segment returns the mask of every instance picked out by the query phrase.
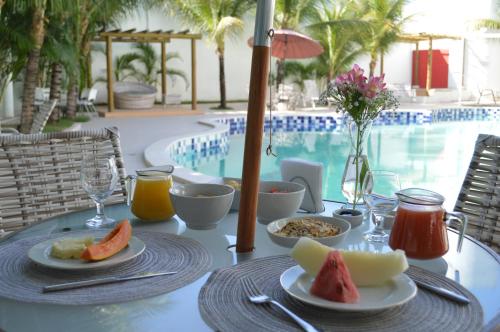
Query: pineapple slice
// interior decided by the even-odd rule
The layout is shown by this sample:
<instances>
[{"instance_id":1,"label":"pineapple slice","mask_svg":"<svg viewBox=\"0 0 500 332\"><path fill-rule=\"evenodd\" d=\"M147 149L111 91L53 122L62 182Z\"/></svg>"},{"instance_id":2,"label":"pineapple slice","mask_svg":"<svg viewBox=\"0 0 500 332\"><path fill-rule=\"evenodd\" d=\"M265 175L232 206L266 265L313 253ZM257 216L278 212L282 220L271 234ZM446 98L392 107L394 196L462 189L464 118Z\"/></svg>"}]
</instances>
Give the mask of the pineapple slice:
<instances>
[{"instance_id":1,"label":"pineapple slice","mask_svg":"<svg viewBox=\"0 0 500 332\"><path fill-rule=\"evenodd\" d=\"M375 286L380 285L395 276L405 271L409 266L404 251L400 250L387 253L376 253L361 251L341 251L345 263L356 286ZM333 249L307 237L301 237L292 250L291 255L306 272L314 278L319 271L329 252Z\"/></svg>"},{"instance_id":2,"label":"pineapple slice","mask_svg":"<svg viewBox=\"0 0 500 332\"><path fill-rule=\"evenodd\" d=\"M91 245L94 241L94 237L86 237L82 238L67 238L56 241L53 243L50 254L53 257L63 259L79 259L81 254L85 250L87 246Z\"/></svg>"}]
</instances>

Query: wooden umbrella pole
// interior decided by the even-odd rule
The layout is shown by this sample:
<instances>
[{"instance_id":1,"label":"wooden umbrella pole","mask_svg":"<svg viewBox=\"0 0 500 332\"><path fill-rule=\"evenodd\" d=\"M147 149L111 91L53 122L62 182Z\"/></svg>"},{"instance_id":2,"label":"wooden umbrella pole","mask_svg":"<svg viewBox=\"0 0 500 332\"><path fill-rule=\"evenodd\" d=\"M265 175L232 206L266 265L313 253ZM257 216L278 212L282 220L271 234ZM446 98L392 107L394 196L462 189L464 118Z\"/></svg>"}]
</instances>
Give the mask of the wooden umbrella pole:
<instances>
[{"instance_id":1,"label":"wooden umbrella pole","mask_svg":"<svg viewBox=\"0 0 500 332\"><path fill-rule=\"evenodd\" d=\"M264 118L266 107L266 92L269 70L270 40L268 32L272 25L275 0L258 0L255 27L251 71L245 141L240 203L237 234L236 252L251 252L254 247L255 228L260 172L260 161L262 145L264 124Z\"/></svg>"}]
</instances>

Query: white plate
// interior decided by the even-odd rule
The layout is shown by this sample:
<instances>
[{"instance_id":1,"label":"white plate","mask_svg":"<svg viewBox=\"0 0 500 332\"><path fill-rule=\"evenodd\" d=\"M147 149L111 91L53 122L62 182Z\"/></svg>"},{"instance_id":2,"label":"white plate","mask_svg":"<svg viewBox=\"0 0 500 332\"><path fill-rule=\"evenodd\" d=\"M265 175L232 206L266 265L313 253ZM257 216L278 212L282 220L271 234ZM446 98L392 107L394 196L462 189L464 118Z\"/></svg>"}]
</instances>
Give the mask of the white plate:
<instances>
[{"instance_id":1,"label":"white plate","mask_svg":"<svg viewBox=\"0 0 500 332\"><path fill-rule=\"evenodd\" d=\"M309 293L313 280L301 267L297 265L287 270L281 275L280 280L281 285L286 292L293 297L303 302L324 308L342 311L365 311L380 310L389 308L406 303L414 297L417 292L417 288L414 282L407 276L403 273L397 276L383 285L376 287L358 287L360 298L359 303L351 304L331 301L312 295Z\"/></svg>"},{"instance_id":2,"label":"white plate","mask_svg":"<svg viewBox=\"0 0 500 332\"><path fill-rule=\"evenodd\" d=\"M51 247L54 242L71 236L66 235L59 238L47 240L37 244L28 251L28 257L34 262L43 266L56 269L71 270L89 270L114 266L130 260L141 254L145 248L145 243L136 237L132 236L128 244L128 246L118 253L108 258L101 261L92 262L76 259L60 259L50 256ZM96 233L84 234L79 233L77 237L94 236ZM96 236L96 241L100 240L104 236Z\"/></svg>"}]
</instances>

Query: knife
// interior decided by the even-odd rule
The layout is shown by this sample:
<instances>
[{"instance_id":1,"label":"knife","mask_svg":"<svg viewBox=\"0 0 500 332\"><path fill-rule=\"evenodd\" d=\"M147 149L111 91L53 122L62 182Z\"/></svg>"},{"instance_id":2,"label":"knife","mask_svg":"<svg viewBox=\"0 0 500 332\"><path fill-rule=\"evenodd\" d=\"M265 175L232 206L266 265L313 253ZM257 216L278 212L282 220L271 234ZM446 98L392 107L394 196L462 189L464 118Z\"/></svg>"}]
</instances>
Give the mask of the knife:
<instances>
[{"instance_id":1,"label":"knife","mask_svg":"<svg viewBox=\"0 0 500 332\"><path fill-rule=\"evenodd\" d=\"M419 280L413 279L414 282L420 287L442 296L449 299L459 303L462 304L469 304L470 300L466 297L460 294L448 290L444 288L435 286Z\"/></svg>"},{"instance_id":2,"label":"knife","mask_svg":"<svg viewBox=\"0 0 500 332\"><path fill-rule=\"evenodd\" d=\"M110 277L95 279L57 284L46 286L43 287L42 292L44 293L65 290L78 288L111 283L140 279L153 277L157 276L177 274L177 270L172 272L145 273L141 274L114 277Z\"/></svg>"}]
</instances>

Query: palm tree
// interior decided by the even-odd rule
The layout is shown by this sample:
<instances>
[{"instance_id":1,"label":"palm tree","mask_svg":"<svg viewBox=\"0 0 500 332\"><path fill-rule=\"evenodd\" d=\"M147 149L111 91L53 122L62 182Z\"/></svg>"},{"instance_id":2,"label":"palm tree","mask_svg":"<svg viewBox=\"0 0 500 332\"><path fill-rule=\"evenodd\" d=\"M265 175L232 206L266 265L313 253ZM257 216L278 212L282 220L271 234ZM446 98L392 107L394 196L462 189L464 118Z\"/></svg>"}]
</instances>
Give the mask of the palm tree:
<instances>
[{"instance_id":1,"label":"palm tree","mask_svg":"<svg viewBox=\"0 0 500 332\"><path fill-rule=\"evenodd\" d=\"M227 109L226 98L225 65L224 66L225 43L227 37L234 37L240 34L243 30L244 23L242 18L249 10L255 6L255 1L249 0L173 0L170 2L174 5L173 9L178 11L182 16L187 25L199 31L207 36L209 40L215 47L219 62L219 74L220 104L217 108Z\"/></svg>"},{"instance_id":2,"label":"palm tree","mask_svg":"<svg viewBox=\"0 0 500 332\"><path fill-rule=\"evenodd\" d=\"M325 51L314 61L318 75L319 77L326 77L328 83L337 75L348 70L356 58L364 52L361 36L366 32L369 27L367 23L362 20L354 0L343 0L333 3L328 0L321 0L317 8L314 21L318 22L307 27L311 32L313 37L321 43Z\"/></svg>"},{"instance_id":3,"label":"palm tree","mask_svg":"<svg viewBox=\"0 0 500 332\"><path fill-rule=\"evenodd\" d=\"M40 51L43 45L45 34L45 13L47 4L47 0L40 1L33 1L31 9L32 9L32 18L31 16L32 27L30 33L33 42L32 47L29 53L26 67L23 89L21 120L20 132L24 133L29 133L33 119L33 105L36 85L36 81L38 74Z\"/></svg>"},{"instance_id":4,"label":"palm tree","mask_svg":"<svg viewBox=\"0 0 500 332\"><path fill-rule=\"evenodd\" d=\"M26 59L31 48L32 41L28 33L31 28L31 22L25 18L25 14L16 8L14 8L16 2L3 2L0 13L0 46L0 104L2 102L6 87L10 82L18 77L25 65Z\"/></svg>"},{"instance_id":5,"label":"palm tree","mask_svg":"<svg viewBox=\"0 0 500 332\"><path fill-rule=\"evenodd\" d=\"M285 78L291 79L292 83L296 84L299 87L300 91L304 91L305 86L304 85L304 80L316 79L316 68L317 68L316 64L312 62L306 63L295 61L289 61L284 64L285 70Z\"/></svg>"},{"instance_id":6,"label":"palm tree","mask_svg":"<svg viewBox=\"0 0 500 332\"><path fill-rule=\"evenodd\" d=\"M312 20L315 16L315 10L318 0L277 0L275 6L274 21L273 25L274 29L287 29L301 32L303 25L312 22ZM276 62L277 69L276 84L277 87L283 82L285 73L284 68L284 60L278 59Z\"/></svg>"},{"instance_id":7,"label":"palm tree","mask_svg":"<svg viewBox=\"0 0 500 332\"><path fill-rule=\"evenodd\" d=\"M6 46L6 51L2 48L2 52L8 52L7 58L13 61L16 65L24 64L24 85L22 101L21 126L20 129L24 134L29 131L32 123L34 106L33 106L35 91L40 70L40 56L46 33L46 26L48 19L48 13L55 13L63 11L64 9L72 6L72 2L61 0L27 0L25 1L14 1L3 3L1 8L2 21L7 21L10 25L3 27L6 30L13 30L19 32L20 28L24 28L24 33L30 40L29 46L25 48L16 43ZM7 37L2 34L2 39L12 42L12 36ZM11 73L15 73L16 70L11 68ZM18 19L9 21L9 17Z\"/></svg>"},{"instance_id":8,"label":"palm tree","mask_svg":"<svg viewBox=\"0 0 500 332\"><path fill-rule=\"evenodd\" d=\"M74 16L74 12L75 8L65 8L64 11L54 13L48 12L48 23L46 29L46 34L43 46L41 50L41 57L50 69L50 100L61 100L61 91L63 87L63 77L65 73L72 73L78 70L79 64L79 56L77 51L77 47L74 41L74 35L72 31L73 24L70 18ZM51 114L50 121L53 122L58 121L61 115L59 107L56 107Z\"/></svg>"},{"instance_id":9,"label":"palm tree","mask_svg":"<svg viewBox=\"0 0 500 332\"><path fill-rule=\"evenodd\" d=\"M386 53L391 45L397 41L398 36L403 30L403 25L411 17L403 17L403 9L408 0L360 0L360 12L365 13L364 18L371 26L367 34L364 38L365 44L365 48L370 56L369 71L369 75L372 76L376 67L378 55Z\"/></svg>"},{"instance_id":10,"label":"palm tree","mask_svg":"<svg viewBox=\"0 0 500 332\"><path fill-rule=\"evenodd\" d=\"M159 69L161 59L150 44L142 43L138 43L133 46L137 51L132 53L128 53L131 57L135 57L135 62L139 62L141 66L139 69L132 64L133 69L131 75L140 81L151 85L156 86L158 82L158 74L162 72ZM186 75L183 71L167 67L167 77L171 78L177 76L183 79L186 85L189 86L188 80ZM166 57L166 62L173 59L181 59L180 55L175 52L167 52Z\"/></svg>"}]
</instances>

